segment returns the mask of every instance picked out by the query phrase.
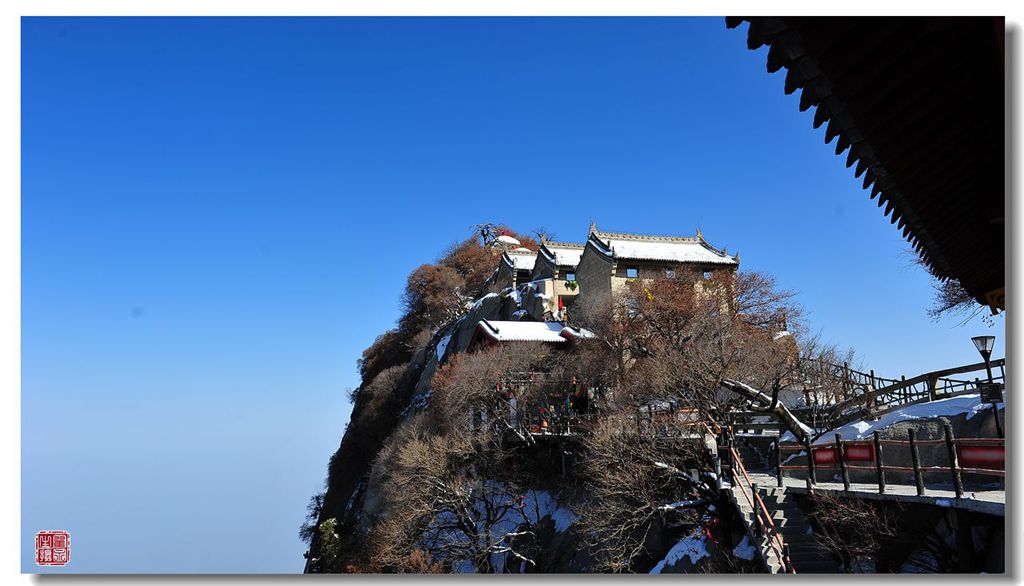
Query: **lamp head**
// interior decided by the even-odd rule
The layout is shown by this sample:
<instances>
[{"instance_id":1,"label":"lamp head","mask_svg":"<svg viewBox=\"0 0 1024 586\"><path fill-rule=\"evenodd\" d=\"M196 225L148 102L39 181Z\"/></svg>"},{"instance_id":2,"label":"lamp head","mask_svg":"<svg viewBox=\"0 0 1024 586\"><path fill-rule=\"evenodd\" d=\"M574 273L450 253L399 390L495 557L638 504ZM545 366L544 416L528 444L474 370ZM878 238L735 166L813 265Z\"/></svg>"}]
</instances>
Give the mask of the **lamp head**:
<instances>
[{"instance_id":1,"label":"lamp head","mask_svg":"<svg viewBox=\"0 0 1024 586\"><path fill-rule=\"evenodd\" d=\"M995 336L974 336L972 340L977 349L982 356L987 359L991 354L994 347Z\"/></svg>"}]
</instances>

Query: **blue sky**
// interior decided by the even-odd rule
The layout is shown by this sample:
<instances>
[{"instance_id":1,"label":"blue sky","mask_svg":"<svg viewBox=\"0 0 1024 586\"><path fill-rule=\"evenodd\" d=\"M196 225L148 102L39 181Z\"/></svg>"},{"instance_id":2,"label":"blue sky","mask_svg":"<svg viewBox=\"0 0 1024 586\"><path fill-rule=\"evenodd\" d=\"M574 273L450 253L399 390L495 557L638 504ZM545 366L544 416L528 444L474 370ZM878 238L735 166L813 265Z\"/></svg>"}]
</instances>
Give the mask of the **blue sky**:
<instances>
[{"instance_id":1,"label":"blue sky","mask_svg":"<svg viewBox=\"0 0 1024 586\"><path fill-rule=\"evenodd\" d=\"M481 221L504 222L523 232L543 225L564 240L582 240L592 219L603 229L689 235L699 226L710 243L740 252L744 268L772 273L809 308L811 325L833 343L855 347L868 367L895 377L977 360L969 336L988 331L998 336L995 355L1003 356L1004 326L929 320L930 278L912 263L905 243L812 123L812 112L798 112L798 96L783 94L783 74L765 73L765 51L747 51L744 30L727 30L722 19L242 19L101 19L27 18L22 27L22 506L23 570L33 572L32 537L39 529L69 529L73 540L72 565L61 572L297 572L303 564L297 532L309 496L321 489L328 458L337 446L349 413L344 390L358 384L354 362L364 347L395 322L404 277Z\"/></svg>"}]
</instances>

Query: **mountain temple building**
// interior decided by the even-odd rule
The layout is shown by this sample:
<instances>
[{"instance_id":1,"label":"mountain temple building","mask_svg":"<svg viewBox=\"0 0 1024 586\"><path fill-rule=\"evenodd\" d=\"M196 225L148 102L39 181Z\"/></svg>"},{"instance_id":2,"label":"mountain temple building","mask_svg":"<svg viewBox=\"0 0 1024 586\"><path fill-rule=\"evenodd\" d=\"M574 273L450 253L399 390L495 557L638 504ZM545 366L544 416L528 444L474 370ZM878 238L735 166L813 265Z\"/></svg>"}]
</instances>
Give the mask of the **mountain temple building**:
<instances>
[{"instance_id":1,"label":"mountain temple building","mask_svg":"<svg viewBox=\"0 0 1024 586\"><path fill-rule=\"evenodd\" d=\"M738 254L732 255L709 244L698 229L695 236L662 236L599 231L592 223L585 244L542 240L538 251L505 242L499 243L503 250L497 267L489 280L489 286L496 291L512 289L519 298L522 309L519 315L508 315L505 319L522 319L526 317L540 321L565 322L572 307L591 307L610 300L621 292L627 281L659 278L693 278L697 287L701 287L703 282L723 273L733 277L741 261Z\"/></svg>"},{"instance_id":2,"label":"mountain temple building","mask_svg":"<svg viewBox=\"0 0 1024 586\"><path fill-rule=\"evenodd\" d=\"M599 231L592 223L588 239L576 270L576 275L580 290L578 302L590 306L607 301L619 293L628 281L636 279L673 278L688 276L699 276L697 283L709 279L718 272L724 271L734 275L740 263L739 254L732 255L707 243L699 229L694 237L662 236L616 233Z\"/></svg>"}]
</instances>

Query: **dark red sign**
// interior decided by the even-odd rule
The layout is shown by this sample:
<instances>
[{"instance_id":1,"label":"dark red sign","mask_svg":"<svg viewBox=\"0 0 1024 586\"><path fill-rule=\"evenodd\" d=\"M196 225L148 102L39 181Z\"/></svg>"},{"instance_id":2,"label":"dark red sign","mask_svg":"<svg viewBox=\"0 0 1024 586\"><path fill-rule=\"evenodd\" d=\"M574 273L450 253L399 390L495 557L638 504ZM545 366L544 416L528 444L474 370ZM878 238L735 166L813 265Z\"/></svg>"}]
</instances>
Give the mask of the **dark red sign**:
<instances>
[{"instance_id":1,"label":"dark red sign","mask_svg":"<svg viewBox=\"0 0 1024 586\"><path fill-rule=\"evenodd\" d=\"M865 443L863 444L850 444L844 445L845 452L847 461L864 462L875 462L875 452L873 444Z\"/></svg>"},{"instance_id":2,"label":"dark red sign","mask_svg":"<svg viewBox=\"0 0 1024 586\"><path fill-rule=\"evenodd\" d=\"M845 459L849 462L872 462L876 459L873 445L869 443L859 444L848 444L844 442ZM836 446L829 446L827 447L819 447L813 448L814 460L815 464L829 465L838 463Z\"/></svg>"},{"instance_id":3,"label":"dark red sign","mask_svg":"<svg viewBox=\"0 0 1024 586\"><path fill-rule=\"evenodd\" d=\"M70 534L66 531L41 531L37 533L35 540L36 552L36 564L40 566L64 566L69 562L70 556Z\"/></svg>"},{"instance_id":4,"label":"dark red sign","mask_svg":"<svg viewBox=\"0 0 1024 586\"><path fill-rule=\"evenodd\" d=\"M1002 446L960 446L958 449L958 458L960 466L972 468L997 469L1002 470L1005 466L1005 448Z\"/></svg>"},{"instance_id":5,"label":"dark red sign","mask_svg":"<svg viewBox=\"0 0 1024 586\"><path fill-rule=\"evenodd\" d=\"M837 462L836 451L835 447L826 447L822 448L812 448L814 463L817 464L834 464Z\"/></svg>"}]
</instances>

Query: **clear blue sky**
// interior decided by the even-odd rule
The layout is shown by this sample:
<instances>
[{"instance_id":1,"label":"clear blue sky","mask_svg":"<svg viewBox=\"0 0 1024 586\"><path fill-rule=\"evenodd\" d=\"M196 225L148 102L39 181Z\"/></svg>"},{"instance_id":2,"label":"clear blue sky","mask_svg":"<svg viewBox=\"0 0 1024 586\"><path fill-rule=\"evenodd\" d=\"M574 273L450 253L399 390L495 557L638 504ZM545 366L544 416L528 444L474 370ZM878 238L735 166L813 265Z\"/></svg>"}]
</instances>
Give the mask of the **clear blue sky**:
<instances>
[{"instance_id":1,"label":"clear blue sky","mask_svg":"<svg viewBox=\"0 0 1024 586\"><path fill-rule=\"evenodd\" d=\"M32 536L39 529L69 529L73 537L73 563L63 572L301 572L304 546L296 536L308 496L319 490L349 414L344 389L358 384L354 361L374 337L394 324L405 275L482 221L504 222L524 232L542 225L566 240L583 240L590 220L609 230L691 235L699 225L709 242L741 253L744 268L771 272L811 310L811 324L833 342L854 347L879 374L906 375L976 360L969 336L991 330L1003 355L1003 328L930 321L924 313L931 300L930 278L910 262L904 241L812 125L812 112L798 112L798 97L783 94L783 74L766 74L765 51L747 51L744 30L726 30L723 19L24 19L22 23L23 570L33 572Z\"/></svg>"}]
</instances>

